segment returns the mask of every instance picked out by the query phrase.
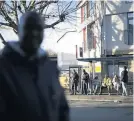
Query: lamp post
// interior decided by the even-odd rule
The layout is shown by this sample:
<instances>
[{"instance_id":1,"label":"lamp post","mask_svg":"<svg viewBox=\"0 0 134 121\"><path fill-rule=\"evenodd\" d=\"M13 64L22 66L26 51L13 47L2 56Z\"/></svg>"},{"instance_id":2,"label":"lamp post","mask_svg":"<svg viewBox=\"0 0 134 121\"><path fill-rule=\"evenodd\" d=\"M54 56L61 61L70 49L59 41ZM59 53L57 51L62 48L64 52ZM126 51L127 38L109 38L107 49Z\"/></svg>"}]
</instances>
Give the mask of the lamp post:
<instances>
[{"instance_id":1,"label":"lamp post","mask_svg":"<svg viewBox=\"0 0 134 121\"><path fill-rule=\"evenodd\" d=\"M75 30L71 31L68 31L63 34L57 41L57 44L67 33L74 32L78 32Z\"/></svg>"}]
</instances>

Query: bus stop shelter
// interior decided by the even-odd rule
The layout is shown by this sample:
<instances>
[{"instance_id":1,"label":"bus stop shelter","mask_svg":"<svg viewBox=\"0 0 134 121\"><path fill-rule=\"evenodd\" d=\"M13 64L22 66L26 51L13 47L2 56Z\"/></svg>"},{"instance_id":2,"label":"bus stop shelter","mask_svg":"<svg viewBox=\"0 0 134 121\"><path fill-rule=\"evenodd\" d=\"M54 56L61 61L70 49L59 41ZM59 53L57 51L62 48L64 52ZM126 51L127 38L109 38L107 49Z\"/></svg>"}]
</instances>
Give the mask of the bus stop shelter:
<instances>
[{"instance_id":1,"label":"bus stop shelter","mask_svg":"<svg viewBox=\"0 0 134 121\"><path fill-rule=\"evenodd\" d=\"M130 56L115 56L117 57L113 56L107 57L93 58L79 58L76 60L80 61L93 63L96 62L109 62L113 64L111 65L115 66L116 63L122 61L126 61L127 62L133 60L134 55L133 57L133 55L128 55ZM114 69L114 71L115 71L115 70Z\"/></svg>"},{"instance_id":2,"label":"bus stop shelter","mask_svg":"<svg viewBox=\"0 0 134 121\"><path fill-rule=\"evenodd\" d=\"M133 60L133 58L134 56L120 56L118 57L108 57L94 58L79 58L76 60L81 61L87 62L98 61L102 61L100 62L105 61L103 62L109 61L116 62L114 61L127 60L125 61L129 60Z\"/></svg>"},{"instance_id":3,"label":"bus stop shelter","mask_svg":"<svg viewBox=\"0 0 134 121\"><path fill-rule=\"evenodd\" d=\"M132 55L128 55L130 56L115 56L117 57L114 56L110 57L112 56L108 57L94 58L79 58L76 60L80 61L93 63L96 62L109 62L113 64L113 66L114 66L116 62L123 61L127 61L125 62L132 61L134 56ZM132 87L133 83L133 81L132 79L130 83L129 81L128 87L131 89L133 89L133 85Z\"/></svg>"}]
</instances>

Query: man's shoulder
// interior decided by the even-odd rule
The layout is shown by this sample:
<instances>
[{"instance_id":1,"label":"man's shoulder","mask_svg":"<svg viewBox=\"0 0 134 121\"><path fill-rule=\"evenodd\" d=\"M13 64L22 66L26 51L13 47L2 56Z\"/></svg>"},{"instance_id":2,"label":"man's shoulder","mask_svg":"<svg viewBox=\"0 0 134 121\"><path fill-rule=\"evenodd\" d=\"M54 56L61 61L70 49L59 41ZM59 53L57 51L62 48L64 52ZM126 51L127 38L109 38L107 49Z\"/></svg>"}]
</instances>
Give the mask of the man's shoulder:
<instances>
[{"instance_id":1,"label":"man's shoulder","mask_svg":"<svg viewBox=\"0 0 134 121\"><path fill-rule=\"evenodd\" d=\"M4 64L5 62L6 64L6 60L3 54L1 54L0 57L0 66Z\"/></svg>"},{"instance_id":2,"label":"man's shoulder","mask_svg":"<svg viewBox=\"0 0 134 121\"><path fill-rule=\"evenodd\" d=\"M0 74L5 72L3 71L9 67L8 65L8 62L7 61L3 55L0 55Z\"/></svg>"}]
</instances>

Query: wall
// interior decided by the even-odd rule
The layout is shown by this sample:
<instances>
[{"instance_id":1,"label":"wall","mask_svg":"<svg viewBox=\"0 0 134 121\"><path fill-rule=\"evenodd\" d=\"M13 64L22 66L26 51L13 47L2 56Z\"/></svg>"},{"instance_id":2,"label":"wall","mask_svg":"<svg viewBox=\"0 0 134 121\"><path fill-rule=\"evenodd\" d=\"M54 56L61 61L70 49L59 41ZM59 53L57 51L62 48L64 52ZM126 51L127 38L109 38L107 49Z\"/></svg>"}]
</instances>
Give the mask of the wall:
<instances>
[{"instance_id":1,"label":"wall","mask_svg":"<svg viewBox=\"0 0 134 121\"><path fill-rule=\"evenodd\" d=\"M113 14L126 12L131 11L133 11L134 4L131 0L131 3L130 1L128 2L120 0L110 0L112 1L108 0L106 2L106 14Z\"/></svg>"},{"instance_id":2,"label":"wall","mask_svg":"<svg viewBox=\"0 0 134 121\"><path fill-rule=\"evenodd\" d=\"M86 51L84 51L83 58L93 58L100 57L101 53L101 28L100 24L101 18L102 17L101 10L100 1L95 1L96 3L96 7L94 9L95 11L94 16L91 16L84 21L83 23L79 24L80 21L77 21L77 24L81 26L78 26L78 31L81 37L80 37L82 40L83 43L83 34L82 30L85 26L86 30ZM96 48L90 50L89 47L90 49L89 45L90 46L94 43L90 41L93 41L93 36L89 34L91 33L89 31L90 29L88 25L91 24L94 26L92 28L94 36L95 36L96 42ZM97 71L95 72L100 73L101 69L100 71L101 66L100 62L97 62L92 65L94 67L94 71ZM91 65L87 62L78 62L80 66L81 65L87 66L91 67ZM80 10L78 10L77 14L79 17Z\"/></svg>"},{"instance_id":3,"label":"wall","mask_svg":"<svg viewBox=\"0 0 134 121\"><path fill-rule=\"evenodd\" d=\"M105 34L105 38L106 36L104 44L107 44L103 46L105 47L104 48L108 50L109 51L111 51L115 49L116 50L125 50L134 49L134 45L126 45L124 42L124 30L128 29L127 28L127 14L125 13L126 14L113 15L105 16L105 22L103 27Z\"/></svg>"}]
</instances>

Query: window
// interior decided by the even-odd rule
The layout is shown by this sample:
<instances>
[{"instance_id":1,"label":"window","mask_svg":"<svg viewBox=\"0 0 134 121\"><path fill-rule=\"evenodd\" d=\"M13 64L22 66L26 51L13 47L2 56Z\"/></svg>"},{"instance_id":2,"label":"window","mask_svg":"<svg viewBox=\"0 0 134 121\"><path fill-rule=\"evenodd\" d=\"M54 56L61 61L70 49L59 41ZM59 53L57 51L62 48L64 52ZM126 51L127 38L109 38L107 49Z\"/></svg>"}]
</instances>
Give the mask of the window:
<instances>
[{"instance_id":1,"label":"window","mask_svg":"<svg viewBox=\"0 0 134 121\"><path fill-rule=\"evenodd\" d=\"M133 18L133 13L128 13L128 45L133 45L133 25L134 27Z\"/></svg>"},{"instance_id":2,"label":"window","mask_svg":"<svg viewBox=\"0 0 134 121\"><path fill-rule=\"evenodd\" d=\"M83 42L84 46L83 44L84 48L84 51L86 51L86 28L84 28L83 31L83 40L84 44Z\"/></svg>"},{"instance_id":3,"label":"window","mask_svg":"<svg viewBox=\"0 0 134 121\"><path fill-rule=\"evenodd\" d=\"M93 49L95 46L93 45L95 45L94 41L95 43L94 39L94 35L93 30L94 32L93 25L88 25L87 27L88 31L87 36L87 46L89 50Z\"/></svg>"},{"instance_id":4,"label":"window","mask_svg":"<svg viewBox=\"0 0 134 121\"><path fill-rule=\"evenodd\" d=\"M86 2L83 8L84 8L84 17L83 15L85 21L87 18L87 4Z\"/></svg>"},{"instance_id":5,"label":"window","mask_svg":"<svg viewBox=\"0 0 134 121\"><path fill-rule=\"evenodd\" d=\"M95 2L96 1L92 0L88 2L88 7L89 5L88 10L89 8L88 13L89 15L87 16L93 16L94 12Z\"/></svg>"},{"instance_id":6,"label":"window","mask_svg":"<svg viewBox=\"0 0 134 121\"><path fill-rule=\"evenodd\" d=\"M125 1L126 5L127 4L133 3L133 1Z\"/></svg>"},{"instance_id":7,"label":"window","mask_svg":"<svg viewBox=\"0 0 134 121\"><path fill-rule=\"evenodd\" d=\"M80 53L80 57L83 57L83 48L81 46L79 49Z\"/></svg>"},{"instance_id":8,"label":"window","mask_svg":"<svg viewBox=\"0 0 134 121\"><path fill-rule=\"evenodd\" d=\"M81 9L81 23L86 20L88 16L87 15L87 3L85 3L85 4Z\"/></svg>"},{"instance_id":9,"label":"window","mask_svg":"<svg viewBox=\"0 0 134 121\"><path fill-rule=\"evenodd\" d=\"M77 49L78 49L77 45L75 46L76 52L76 59L78 57L78 53Z\"/></svg>"},{"instance_id":10,"label":"window","mask_svg":"<svg viewBox=\"0 0 134 121\"><path fill-rule=\"evenodd\" d=\"M81 11L81 24L84 20L84 16L83 18L84 14L84 8L82 6Z\"/></svg>"},{"instance_id":11,"label":"window","mask_svg":"<svg viewBox=\"0 0 134 121\"><path fill-rule=\"evenodd\" d=\"M96 49L96 36L93 36L93 48Z\"/></svg>"}]
</instances>

